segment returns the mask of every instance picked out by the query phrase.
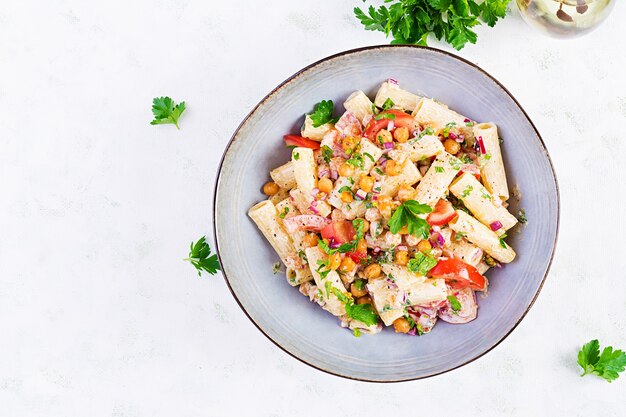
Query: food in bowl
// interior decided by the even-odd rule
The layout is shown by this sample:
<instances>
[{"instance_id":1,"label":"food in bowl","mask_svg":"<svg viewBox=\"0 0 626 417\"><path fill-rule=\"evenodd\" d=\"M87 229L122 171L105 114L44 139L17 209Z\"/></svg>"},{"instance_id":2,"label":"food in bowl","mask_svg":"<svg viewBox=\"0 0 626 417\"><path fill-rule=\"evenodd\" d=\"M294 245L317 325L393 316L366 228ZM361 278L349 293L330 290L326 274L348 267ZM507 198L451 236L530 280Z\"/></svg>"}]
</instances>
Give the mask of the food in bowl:
<instances>
[{"instance_id":1,"label":"food in bowl","mask_svg":"<svg viewBox=\"0 0 626 417\"><path fill-rule=\"evenodd\" d=\"M506 208L510 196L497 127L494 123L479 123L457 113L438 101L402 90L395 80L389 79L381 85L373 101L362 91L355 91L344 103L345 112L339 118L333 118L334 104L330 100L317 103L312 113L306 115L300 135L284 135L285 144L292 148L291 160L269 172L271 180L262 187L268 198L249 209L249 215L275 250L286 270L287 281L312 301L339 318L342 326L353 330L356 335L378 333L385 326L392 326L396 332L419 336L431 331L438 319L455 324L467 323L477 317L478 307L475 293L488 290L487 269L514 261L516 254L506 242L507 232L519 222Z\"/></svg>"}]
</instances>

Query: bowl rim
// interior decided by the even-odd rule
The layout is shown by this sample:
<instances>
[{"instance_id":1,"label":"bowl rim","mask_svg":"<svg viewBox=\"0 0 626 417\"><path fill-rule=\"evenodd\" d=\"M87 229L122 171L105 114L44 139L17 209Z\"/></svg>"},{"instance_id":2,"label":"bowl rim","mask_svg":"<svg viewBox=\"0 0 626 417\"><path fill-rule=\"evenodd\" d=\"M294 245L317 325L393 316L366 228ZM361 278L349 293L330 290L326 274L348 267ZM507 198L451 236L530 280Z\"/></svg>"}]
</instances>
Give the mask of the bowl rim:
<instances>
[{"instance_id":1,"label":"bowl rim","mask_svg":"<svg viewBox=\"0 0 626 417\"><path fill-rule=\"evenodd\" d=\"M251 317L233 290L226 272L222 267L221 271L230 292L241 309L247 317L263 335L283 351L299 361L311 367L328 374L355 381L375 383L393 383L419 380L443 374L464 366L480 358L490 352L507 338L517 327L531 309L543 288L554 259L558 239L560 224L560 189L552 160L544 141L536 127L524 109L510 91L494 77L477 65L466 59L447 51L427 46L415 45L384 44L356 48L347 50L327 56L308 65L287 78L260 100L244 118L233 133L221 157L217 170L214 188L212 221L213 223L215 251L222 266L223 264L219 246L217 228L217 215L218 191L224 160L240 130L257 110L278 91L296 79L305 72L323 63L339 57L374 50L400 49L404 48L409 49L426 50L448 56L474 68L492 80L504 93L510 97L529 123L534 131L547 158L554 182L556 193L556 229L549 260L544 275L536 292L527 308L507 333L489 347L485 351L458 365L448 369L416 377L384 380L371 379L343 374L326 369L305 360L290 351L275 340Z\"/></svg>"}]
</instances>

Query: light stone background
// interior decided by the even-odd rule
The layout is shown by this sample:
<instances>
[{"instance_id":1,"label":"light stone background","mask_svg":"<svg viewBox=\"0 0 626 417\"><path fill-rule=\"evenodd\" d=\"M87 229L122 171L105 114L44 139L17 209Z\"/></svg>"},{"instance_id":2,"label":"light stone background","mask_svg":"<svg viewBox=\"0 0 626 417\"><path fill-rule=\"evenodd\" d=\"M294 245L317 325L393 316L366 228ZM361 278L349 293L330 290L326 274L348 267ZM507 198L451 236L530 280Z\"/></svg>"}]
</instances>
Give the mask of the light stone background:
<instances>
[{"instance_id":1,"label":"light stone background","mask_svg":"<svg viewBox=\"0 0 626 417\"><path fill-rule=\"evenodd\" d=\"M610 19L598 31L576 41L562 42L543 37L525 26L513 4L508 18L493 29L479 28L479 45L467 47L459 54L483 67L512 91L537 125L551 153L560 182L562 201L560 240L552 270L538 301L518 329L492 352L459 370L426 380L397 384L372 384L355 382L324 374L297 361L273 345L243 315L220 276L198 277L192 267L182 261L190 241L206 233L210 237L213 183L220 155L237 124L267 92L305 65L342 50L386 42L382 34L364 31L351 14L357 0L239 2L178 0L136 1L4 1L0 10L0 415L4 417L49 416L131 417L194 416L444 415L449 416L624 416L626 375L612 385L593 377L579 378L575 356L581 344L592 338L626 349L626 284L624 171L626 104L625 2L619 1ZM150 102L158 94L188 102L179 132L172 126L150 126Z\"/></svg>"}]
</instances>

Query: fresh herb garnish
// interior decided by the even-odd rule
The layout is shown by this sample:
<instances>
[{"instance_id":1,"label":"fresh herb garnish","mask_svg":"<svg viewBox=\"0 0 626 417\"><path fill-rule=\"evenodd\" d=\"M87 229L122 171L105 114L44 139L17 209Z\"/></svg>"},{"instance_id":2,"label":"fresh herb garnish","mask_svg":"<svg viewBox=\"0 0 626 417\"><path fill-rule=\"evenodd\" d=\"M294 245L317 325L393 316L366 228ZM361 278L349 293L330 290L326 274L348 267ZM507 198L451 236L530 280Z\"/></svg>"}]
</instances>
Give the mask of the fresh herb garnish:
<instances>
[{"instance_id":1,"label":"fresh herb garnish","mask_svg":"<svg viewBox=\"0 0 626 417\"><path fill-rule=\"evenodd\" d=\"M382 107L383 110L387 110L392 108L395 104L392 100L388 97L383 104Z\"/></svg>"},{"instance_id":2,"label":"fresh herb garnish","mask_svg":"<svg viewBox=\"0 0 626 417\"><path fill-rule=\"evenodd\" d=\"M322 157L326 163L329 163L330 162L334 155L334 151L329 147L327 145L323 145L321 148Z\"/></svg>"},{"instance_id":3,"label":"fresh herb garnish","mask_svg":"<svg viewBox=\"0 0 626 417\"><path fill-rule=\"evenodd\" d=\"M206 241L206 237L202 236L194 245L193 241L190 246L190 251L188 257L183 260L188 261L197 269L199 277L201 276L201 272L204 271L212 275L216 274L220 269L220 265L216 254L211 255L211 249L209 245Z\"/></svg>"},{"instance_id":4,"label":"fresh herb garnish","mask_svg":"<svg viewBox=\"0 0 626 417\"><path fill-rule=\"evenodd\" d=\"M376 162L374 158L370 153L364 152L363 155L367 157L374 163Z\"/></svg>"},{"instance_id":5,"label":"fresh herb garnish","mask_svg":"<svg viewBox=\"0 0 626 417\"><path fill-rule=\"evenodd\" d=\"M395 234L399 232L404 226L407 226L408 233L417 237L428 238L429 234L430 226L427 221L417 216L420 214L426 214L432 212L432 210L427 204L421 204L414 200L408 200L400 205L394 212L389 220L388 224L391 232Z\"/></svg>"},{"instance_id":6,"label":"fresh herb garnish","mask_svg":"<svg viewBox=\"0 0 626 417\"><path fill-rule=\"evenodd\" d=\"M280 272L281 267L281 263L279 262L277 262L272 265L272 272L275 276L278 272Z\"/></svg>"},{"instance_id":7,"label":"fresh herb garnish","mask_svg":"<svg viewBox=\"0 0 626 417\"><path fill-rule=\"evenodd\" d=\"M445 169L443 167L439 166L435 166L435 172L438 173L444 173L445 171Z\"/></svg>"},{"instance_id":8,"label":"fresh herb garnish","mask_svg":"<svg viewBox=\"0 0 626 417\"><path fill-rule=\"evenodd\" d=\"M392 44L408 44L427 45L428 34L433 33L438 40L444 40L458 50L462 49L468 42L474 44L477 40L477 34L471 29L485 21L492 28L500 18L504 18L509 0L387 0L384 3L392 3L389 7L381 6L377 9L371 5L366 13L358 7L354 8L355 15L364 26L366 30L379 31L393 37Z\"/></svg>"},{"instance_id":9,"label":"fresh herb garnish","mask_svg":"<svg viewBox=\"0 0 626 417\"><path fill-rule=\"evenodd\" d=\"M364 289L366 284L366 281L362 279L358 279L354 281L355 288L360 291Z\"/></svg>"},{"instance_id":10,"label":"fresh herb garnish","mask_svg":"<svg viewBox=\"0 0 626 417\"><path fill-rule=\"evenodd\" d=\"M518 220L521 224L525 224L528 222L525 211L522 209L521 208L518 212Z\"/></svg>"},{"instance_id":11,"label":"fresh herb garnish","mask_svg":"<svg viewBox=\"0 0 626 417\"><path fill-rule=\"evenodd\" d=\"M352 296L348 296L338 289L332 286L332 292L339 300L345 304L346 315L355 320L360 321L369 326L378 323L378 316L373 308L370 304L362 304L358 305L354 303Z\"/></svg>"},{"instance_id":12,"label":"fresh herb garnish","mask_svg":"<svg viewBox=\"0 0 626 417\"><path fill-rule=\"evenodd\" d=\"M396 117L396 115L392 113L386 113L382 112L374 116L374 120L378 120L376 121L383 119L394 120Z\"/></svg>"},{"instance_id":13,"label":"fresh herb garnish","mask_svg":"<svg viewBox=\"0 0 626 417\"><path fill-rule=\"evenodd\" d=\"M456 313L461 310L462 306L457 297L453 295L449 295L448 297L447 295L447 300L448 300L453 311Z\"/></svg>"},{"instance_id":14,"label":"fresh herb garnish","mask_svg":"<svg viewBox=\"0 0 626 417\"><path fill-rule=\"evenodd\" d=\"M299 156L300 156L298 152L294 152L293 155L293 159L297 161L298 159L299 161Z\"/></svg>"},{"instance_id":15,"label":"fresh herb garnish","mask_svg":"<svg viewBox=\"0 0 626 417\"><path fill-rule=\"evenodd\" d=\"M507 245L504 239L507 237L507 234L505 233L501 235L499 239L500 246L504 248L505 249L507 249Z\"/></svg>"},{"instance_id":16,"label":"fresh herb garnish","mask_svg":"<svg viewBox=\"0 0 626 417\"><path fill-rule=\"evenodd\" d=\"M346 185L347 186L341 186L343 187L339 188L338 193L340 194L344 192L348 192L352 194L353 194L353 192L351 187Z\"/></svg>"},{"instance_id":17,"label":"fresh herb garnish","mask_svg":"<svg viewBox=\"0 0 626 417\"><path fill-rule=\"evenodd\" d=\"M604 379L609 382L611 382L619 377L619 373L624 371L626 367L626 353L621 350L615 350L611 347L605 347L601 353L598 339L594 339L583 346L578 354L578 364L582 367L584 372L581 376L589 374L594 374Z\"/></svg>"},{"instance_id":18,"label":"fresh herb garnish","mask_svg":"<svg viewBox=\"0 0 626 417\"><path fill-rule=\"evenodd\" d=\"M333 100L323 100L315 105L313 113L310 114L310 117L313 123L313 127L317 128L329 122L333 122L333 118L332 116L334 108Z\"/></svg>"},{"instance_id":19,"label":"fresh herb garnish","mask_svg":"<svg viewBox=\"0 0 626 417\"><path fill-rule=\"evenodd\" d=\"M279 217L282 219L284 219L287 214L289 213L290 209L289 207L284 207L283 211L279 214Z\"/></svg>"},{"instance_id":20,"label":"fresh herb garnish","mask_svg":"<svg viewBox=\"0 0 626 417\"><path fill-rule=\"evenodd\" d=\"M468 197L473 189L473 187L472 185L468 185L463 191L462 194L462 198L464 198Z\"/></svg>"},{"instance_id":21,"label":"fresh herb garnish","mask_svg":"<svg viewBox=\"0 0 626 417\"><path fill-rule=\"evenodd\" d=\"M422 252L418 252L414 254L414 258L410 259L407 265L407 269L412 272L424 276L433 268L437 265L438 261L437 259L429 255Z\"/></svg>"},{"instance_id":22,"label":"fresh herb garnish","mask_svg":"<svg viewBox=\"0 0 626 417\"><path fill-rule=\"evenodd\" d=\"M363 155L355 152L355 153L351 155L351 157L345 162L347 163L354 166L358 168L362 168L364 163Z\"/></svg>"},{"instance_id":23,"label":"fresh herb garnish","mask_svg":"<svg viewBox=\"0 0 626 417\"><path fill-rule=\"evenodd\" d=\"M353 336L359 338L361 335L361 330L357 328L356 328L354 329L353 330Z\"/></svg>"},{"instance_id":24,"label":"fresh herb garnish","mask_svg":"<svg viewBox=\"0 0 626 417\"><path fill-rule=\"evenodd\" d=\"M150 122L151 125L164 124L174 124L178 130L179 128L178 121L180 117L185 110L185 101L177 104L169 97L158 97L153 99L152 110L155 119Z\"/></svg>"}]
</instances>

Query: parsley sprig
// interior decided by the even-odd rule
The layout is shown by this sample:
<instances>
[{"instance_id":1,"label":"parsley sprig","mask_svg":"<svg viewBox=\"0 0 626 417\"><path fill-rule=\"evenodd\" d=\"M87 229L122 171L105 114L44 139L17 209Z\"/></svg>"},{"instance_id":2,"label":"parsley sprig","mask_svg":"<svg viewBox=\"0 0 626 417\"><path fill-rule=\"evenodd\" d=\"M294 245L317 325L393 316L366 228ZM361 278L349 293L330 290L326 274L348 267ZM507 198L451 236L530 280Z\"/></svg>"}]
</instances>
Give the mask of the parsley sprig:
<instances>
[{"instance_id":1,"label":"parsley sprig","mask_svg":"<svg viewBox=\"0 0 626 417\"><path fill-rule=\"evenodd\" d=\"M212 275L216 274L220 269L220 265L216 254L211 255L211 249L209 245L206 241L206 237L202 236L195 244L192 241L188 258L183 259L189 261L197 270L200 277L203 270L204 271Z\"/></svg>"},{"instance_id":2,"label":"parsley sprig","mask_svg":"<svg viewBox=\"0 0 626 417\"><path fill-rule=\"evenodd\" d=\"M174 124L178 130L179 128L178 121L180 117L185 110L185 101L177 104L169 97L158 97L153 99L152 110L155 119L150 122L151 125L164 124Z\"/></svg>"},{"instance_id":3,"label":"parsley sprig","mask_svg":"<svg viewBox=\"0 0 626 417\"><path fill-rule=\"evenodd\" d=\"M582 367L584 372L581 376L589 374L594 374L604 379L609 382L611 382L619 377L619 373L624 371L626 367L626 353L621 350L613 350L612 346L605 347L600 354L600 347L598 339L594 339L583 346L578 354L578 364Z\"/></svg>"},{"instance_id":4,"label":"parsley sprig","mask_svg":"<svg viewBox=\"0 0 626 417\"><path fill-rule=\"evenodd\" d=\"M310 117L313 122L313 127L317 128L325 124L330 122L334 123L337 119L333 119L333 115L334 105L332 100L323 100L316 104L315 104L313 113L310 114Z\"/></svg>"},{"instance_id":5,"label":"parsley sprig","mask_svg":"<svg viewBox=\"0 0 626 417\"><path fill-rule=\"evenodd\" d=\"M378 323L378 316L372 305L367 303L363 304L355 304L353 298L345 294L337 288L333 287L332 286L331 291L341 302L345 303L346 315L353 319L361 322L369 326L374 325Z\"/></svg>"},{"instance_id":6,"label":"parsley sprig","mask_svg":"<svg viewBox=\"0 0 626 417\"><path fill-rule=\"evenodd\" d=\"M430 226L427 221L417 216L420 214L426 214L432 212L432 210L427 204L421 204L414 200L408 200L398 207L389 220L388 224L391 232L395 234L399 232L404 226L407 226L408 233L417 237L421 237L426 240L429 236Z\"/></svg>"},{"instance_id":7,"label":"parsley sprig","mask_svg":"<svg viewBox=\"0 0 626 417\"><path fill-rule=\"evenodd\" d=\"M417 273L422 276L424 276L433 268L437 265L438 261L437 259L425 253L421 252L415 252L414 258L410 259L407 265L407 269L412 272Z\"/></svg>"},{"instance_id":8,"label":"parsley sprig","mask_svg":"<svg viewBox=\"0 0 626 417\"><path fill-rule=\"evenodd\" d=\"M367 13L358 7L354 8L355 15L364 26L366 30L379 31L393 37L392 44L408 44L427 45L428 34L433 33L438 40L444 40L458 50L462 49L468 42L474 44L477 40L477 34L471 29L485 22L492 28L499 19L505 17L508 4L510 0L385 0L389 7L382 5L377 9L373 6L368 7Z\"/></svg>"}]
</instances>

